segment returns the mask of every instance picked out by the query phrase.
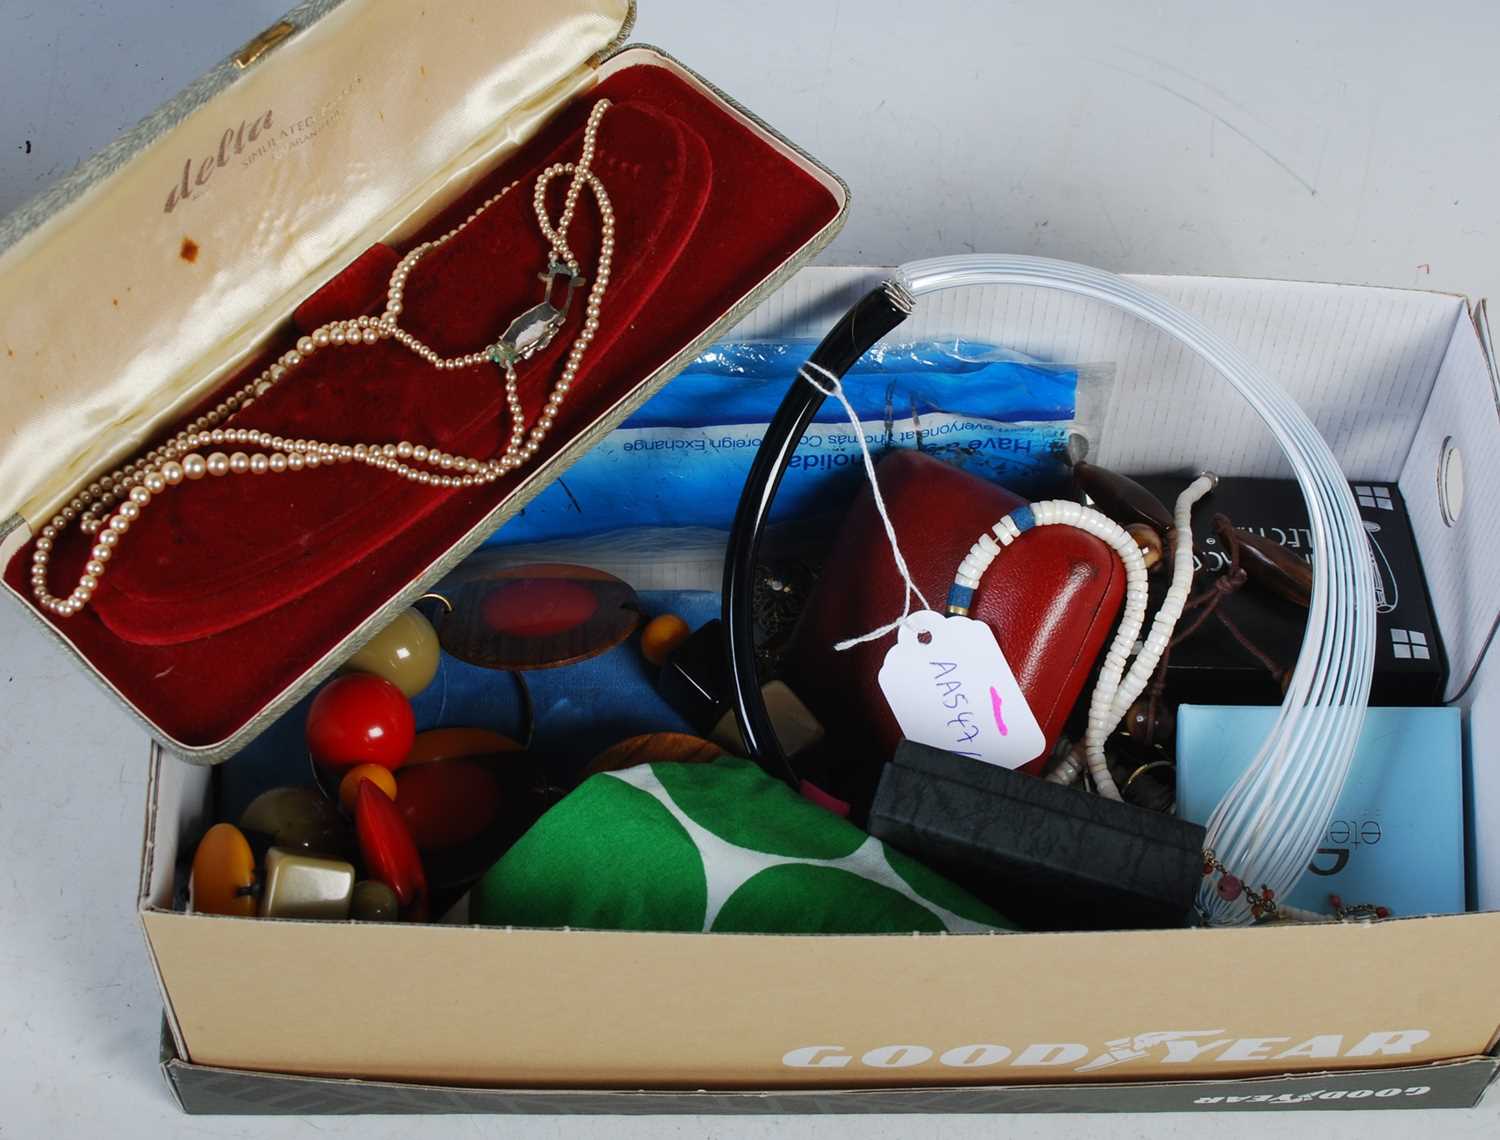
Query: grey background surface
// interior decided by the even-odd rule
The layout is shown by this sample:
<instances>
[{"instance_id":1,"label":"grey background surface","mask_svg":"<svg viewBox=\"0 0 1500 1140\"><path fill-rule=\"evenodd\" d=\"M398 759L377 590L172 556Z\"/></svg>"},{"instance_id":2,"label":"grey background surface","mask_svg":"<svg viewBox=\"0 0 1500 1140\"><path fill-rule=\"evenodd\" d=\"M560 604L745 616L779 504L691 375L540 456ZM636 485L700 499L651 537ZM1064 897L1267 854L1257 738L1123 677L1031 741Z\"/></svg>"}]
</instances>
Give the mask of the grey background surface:
<instances>
[{"instance_id":1,"label":"grey background surface","mask_svg":"<svg viewBox=\"0 0 1500 1140\"><path fill-rule=\"evenodd\" d=\"M969 248L1069 257L1120 270L1341 280L1500 295L1494 187L1500 174L1500 101L1492 63L1500 16L1496 5L1194 0L1024 2L760 0L643 0L636 37L671 49L839 170L855 190L854 215L824 261L884 263ZM1500 1096L1476 1112L1192 1117L1005 1118L248 1120L179 1118L154 1063L160 1003L132 911L144 786L145 739L7 603L0 613L0 1093L0 1136L114 1136L472 1135L857 1136L1221 1136L1495 1136ZM280 15L287 0L0 0L0 214L12 209Z\"/></svg>"}]
</instances>

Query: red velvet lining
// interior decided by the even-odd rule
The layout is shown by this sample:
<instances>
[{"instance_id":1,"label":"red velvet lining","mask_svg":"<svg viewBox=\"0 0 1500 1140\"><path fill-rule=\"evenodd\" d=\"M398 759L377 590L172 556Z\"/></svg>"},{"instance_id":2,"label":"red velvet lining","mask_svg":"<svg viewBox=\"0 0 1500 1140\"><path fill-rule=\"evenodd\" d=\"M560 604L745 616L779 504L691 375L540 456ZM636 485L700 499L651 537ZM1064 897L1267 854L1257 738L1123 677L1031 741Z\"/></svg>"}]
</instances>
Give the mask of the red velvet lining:
<instances>
[{"instance_id":1,"label":"red velvet lining","mask_svg":"<svg viewBox=\"0 0 1500 1140\"><path fill-rule=\"evenodd\" d=\"M539 136L414 237L411 244L440 236L511 181L521 183L453 241L425 256L408 282L402 325L444 353L470 352L539 298L547 252L530 205L535 175L549 163L576 158L583 117L599 95L614 101L601 126L595 168L613 199L617 219L616 254L599 330L536 464L557 451L659 365L697 337L739 297L833 219L839 204L824 186L747 131L727 110L663 68L643 64L619 72L558 116ZM189 745L209 745L233 732L490 511L530 470L489 488L438 491L352 464L296 474L205 480L160 496L127 535L90 608L53 624L165 733ZM379 345L329 349L313 357L235 421L240 426L339 442L418 442L465 454L498 455L508 434L498 371L489 366L439 373L396 344ZM304 303L268 359L322 321L380 310L394 252L375 246ZM530 420L545 400L581 321L581 291L567 326L549 348L522 368L522 398ZM568 237L589 276L597 251L597 213L585 199ZM73 528L53 556L54 589L79 573L87 544ZM29 598L29 547L7 566L7 581ZM224 385L236 388L265 365L263 359ZM550 197L554 217L566 178L558 177Z\"/></svg>"}]
</instances>

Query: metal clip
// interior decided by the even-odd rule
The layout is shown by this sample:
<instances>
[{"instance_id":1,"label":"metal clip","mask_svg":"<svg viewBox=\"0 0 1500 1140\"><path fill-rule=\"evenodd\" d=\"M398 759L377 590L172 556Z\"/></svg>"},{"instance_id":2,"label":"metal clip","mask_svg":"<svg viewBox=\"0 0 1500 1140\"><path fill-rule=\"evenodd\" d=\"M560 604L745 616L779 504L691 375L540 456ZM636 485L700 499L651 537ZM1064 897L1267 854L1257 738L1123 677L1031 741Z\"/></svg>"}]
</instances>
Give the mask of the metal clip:
<instances>
[{"instance_id":1,"label":"metal clip","mask_svg":"<svg viewBox=\"0 0 1500 1140\"><path fill-rule=\"evenodd\" d=\"M515 318L489 351L490 360L509 373L517 363L528 359L549 345L565 322L575 290L584 282L584 278L564 262L551 261L546 270L538 275L544 286L542 301ZM566 290L561 299L561 308L552 302L558 278L566 279Z\"/></svg>"}]
</instances>

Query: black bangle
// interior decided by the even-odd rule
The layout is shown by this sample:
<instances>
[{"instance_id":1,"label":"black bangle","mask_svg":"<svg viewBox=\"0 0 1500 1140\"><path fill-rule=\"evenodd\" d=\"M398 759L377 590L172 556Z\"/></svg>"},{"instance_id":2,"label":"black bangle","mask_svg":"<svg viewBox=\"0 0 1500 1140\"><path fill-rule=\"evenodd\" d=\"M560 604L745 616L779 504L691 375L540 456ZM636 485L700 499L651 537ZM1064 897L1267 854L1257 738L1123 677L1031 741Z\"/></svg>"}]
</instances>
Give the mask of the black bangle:
<instances>
[{"instance_id":1,"label":"black bangle","mask_svg":"<svg viewBox=\"0 0 1500 1140\"><path fill-rule=\"evenodd\" d=\"M781 747L760 690L754 645L752 595L760 543L779 484L807 426L824 401L825 394L799 374L771 421L745 484L727 545L723 594L723 618L731 695L747 755L772 774L798 785L797 773ZM833 327L807 360L815 375L829 374L840 379L872 345L907 319L913 308L912 298L900 284L890 281L866 294Z\"/></svg>"}]
</instances>

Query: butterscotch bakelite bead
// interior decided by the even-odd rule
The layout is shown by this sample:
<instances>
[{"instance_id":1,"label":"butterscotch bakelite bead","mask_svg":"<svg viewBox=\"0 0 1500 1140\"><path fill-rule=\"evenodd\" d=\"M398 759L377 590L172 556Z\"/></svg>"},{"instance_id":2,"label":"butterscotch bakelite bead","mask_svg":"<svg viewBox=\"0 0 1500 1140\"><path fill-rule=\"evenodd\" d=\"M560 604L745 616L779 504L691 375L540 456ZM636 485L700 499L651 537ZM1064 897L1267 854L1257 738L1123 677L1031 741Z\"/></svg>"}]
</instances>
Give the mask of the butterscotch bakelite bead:
<instances>
[{"instance_id":1,"label":"butterscotch bakelite bead","mask_svg":"<svg viewBox=\"0 0 1500 1140\"><path fill-rule=\"evenodd\" d=\"M237 827L228 823L218 823L207 831L195 851L191 870L189 908L196 913L236 916L250 916L256 913L255 880L255 861L249 842Z\"/></svg>"},{"instance_id":2,"label":"butterscotch bakelite bead","mask_svg":"<svg viewBox=\"0 0 1500 1140\"><path fill-rule=\"evenodd\" d=\"M691 627L678 615L669 613L660 615L648 622L641 632L640 645L641 652L647 661L656 666L662 666L676 649L691 636Z\"/></svg>"},{"instance_id":3,"label":"butterscotch bakelite bead","mask_svg":"<svg viewBox=\"0 0 1500 1140\"><path fill-rule=\"evenodd\" d=\"M339 799L343 808L352 815L355 809L355 802L359 784L366 780L370 781L390 798L394 800L397 794L397 781L392 771L379 765L364 764L349 770L340 781L339 790Z\"/></svg>"},{"instance_id":4,"label":"butterscotch bakelite bead","mask_svg":"<svg viewBox=\"0 0 1500 1140\"><path fill-rule=\"evenodd\" d=\"M383 883L373 880L361 880L354 885L349 917L357 921L384 922L398 921L399 916L399 901L394 891Z\"/></svg>"},{"instance_id":5,"label":"butterscotch bakelite bead","mask_svg":"<svg viewBox=\"0 0 1500 1140\"><path fill-rule=\"evenodd\" d=\"M519 743L501 734L488 729L472 727L448 727L428 730L417 734L405 763L406 767L465 757L491 755L522 750Z\"/></svg>"},{"instance_id":6,"label":"butterscotch bakelite bead","mask_svg":"<svg viewBox=\"0 0 1500 1140\"><path fill-rule=\"evenodd\" d=\"M410 608L396 618L351 658L345 667L351 671L374 674L394 683L409 699L419 693L431 683L439 667L439 639L431 623L418 611Z\"/></svg>"},{"instance_id":7,"label":"butterscotch bakelite bead","mask_svg":"<svg viewBox=\"0 0 1500 1140\"><path fill-rule=\"evenodd\" d=\"M1140 549L1146 567L1149 572L1155 572L1163 563L1165 551L1162 537L1151 524L1133 523L1124 528Z\"/></svg>"}]
</instances>

